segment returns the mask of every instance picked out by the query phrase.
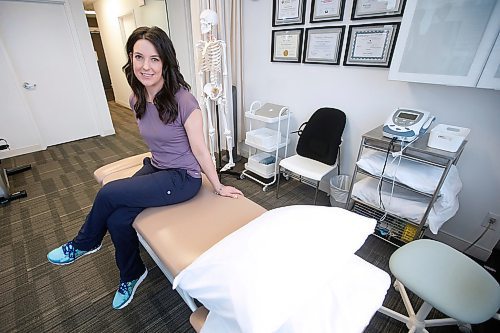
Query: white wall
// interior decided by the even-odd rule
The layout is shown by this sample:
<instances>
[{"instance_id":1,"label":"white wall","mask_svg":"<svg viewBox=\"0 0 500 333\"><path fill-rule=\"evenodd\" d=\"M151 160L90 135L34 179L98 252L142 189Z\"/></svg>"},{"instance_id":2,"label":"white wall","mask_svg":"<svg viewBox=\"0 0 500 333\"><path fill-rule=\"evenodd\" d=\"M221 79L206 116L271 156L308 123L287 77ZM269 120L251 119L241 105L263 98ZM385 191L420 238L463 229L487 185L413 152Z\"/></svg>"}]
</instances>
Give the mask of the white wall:
<instances>
[{"instance_id":1,"label":"white wall","mask_svg":"<svg viewBox=\"0 0 500 333\"><path fill-rule=\"evenodd\" d=\"M115 134L105 94L91 37L89 31L87 20L83 8L83 3L79 0L69 0L68 2L70 7L78 38L78 42L80 45L87 76L86 80L89 84L89 88L94 108L93 111L97 123L99 134L103 136Z\"/></svg>"},{"instance_id":2,"label":"white wall","mask_svg":"<svg viewBox=\"0 0 500 333\"><path fill-rule=\"evenodd\" d=\"M127 62L127 57L125 47L127 35L123 39L120 24L120 17L127 15L132 13L135 21L135 27L156 25L169 33L166 13L165 2L158 0L145 0L145 6L139 6L137 0L123 0L119 1L111 0L99 0L94 3L95 10L104 50L106 57L116 103L129 107L130 88L121 67Z\"/></svg>"},{"instance_id":3,"label":"white wall","mask_svg":"<svg viewBox=\"0 0 500 333\"><path fill-rule=\"evenodd\" d=\"M192 34L191 13L191 0L167 0L166 3L168 14L168 19L170 31L169 35L176 51L177 58L179 62L180 70L187 83L190 84L192 93L196 96L196 81L195 77L194 52L195 52Z\"/></svg>"},{"instance_id":4,"label":"white wall","mask_svg":"<svg viewBox=\"0 0 500 333\"><path fill-rule=\"evenodd\" d=\"M94 7L100 31L116 102L128 107L128 101L131 91L121 67L127 62L125 47L127 35L124 41L121 34L119 17L132 13L135 20L135 27L146 26L158 26L171 36L175 46L181 70L186 80L190 85L194 70L192 57L193 51L190 42L190 22L182 19L190 12L189 1L185 0L168 1L169 18L164 0L146 0L144 6L139 6L137 0L124 0L120 1L110 0L99 0L94 3Z\"/></svg>"},{"instance_id":5,"label":"white wall","mask_svg":"<svg viewBox=\"0 0 500 333\"><path fill-rule=\"evenodd\" d=\"M383 123L389 114L399 106L407 106L430 111L437 116L435 124L444 123L470 128L469 141L458 164L458 168L463 182L463 189L459 196L460 208L456 216L444 225L437 237L456 247L463 248L478 237L484 229L480 226L488 211L500 214L500 160L498 147L500 143L500 91L401 82L388 80L388 69L361 67L276 63L270 62L272 21L272 1L243 0L244 40L243 44L244 62L244 106L246 110L254 100L287 105L293 114L292 128L307 120L314 110L323 106L337 107L346 113L347 120L342 151L342 172L352 174L362 134ZM486 258L500 237L500 227L496 232L489 230L474 250L474 255ZM346 23L350 15L352 0L347 0L344 15ZM341 23L307 24L300 27L337 25ZM311 0L307 0L306 21L308 23Z\"/></svg>"}]
</instances>

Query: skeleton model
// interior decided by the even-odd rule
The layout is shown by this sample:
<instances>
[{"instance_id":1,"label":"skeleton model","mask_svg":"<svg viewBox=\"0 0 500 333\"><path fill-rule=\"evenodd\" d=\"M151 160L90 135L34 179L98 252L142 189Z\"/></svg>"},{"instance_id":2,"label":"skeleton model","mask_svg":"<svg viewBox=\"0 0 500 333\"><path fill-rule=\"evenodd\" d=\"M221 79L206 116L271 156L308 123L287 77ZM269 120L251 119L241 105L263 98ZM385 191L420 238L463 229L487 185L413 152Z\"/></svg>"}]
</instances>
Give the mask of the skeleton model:
<instances>
[{"instance_id":1,"label":"skeleton model","mask_svg":"<svg viewBox=\"0 0 500 333\"><path fill-rule=\"evenodd\" d=\"M226 93L228 85L227 69L226 64L226 45L224 41L218 40L214 37L212 30L218 23L218 17L216 12L210 9L206 9L200 13L201 32L207 38L197 43L198 65L199 70L198 73L201 84L202 95L208 121L209 146L212 159L215 165L214 143L215 137L215 131L212 119L212 106L216 104L222 112L219 112L224 129L223 133L226 138L226 143L229 156L229 161L220 171L225 171L235 166L232 155L233 141L227 120L227 106Z\"/></svg>"}]
</instances>

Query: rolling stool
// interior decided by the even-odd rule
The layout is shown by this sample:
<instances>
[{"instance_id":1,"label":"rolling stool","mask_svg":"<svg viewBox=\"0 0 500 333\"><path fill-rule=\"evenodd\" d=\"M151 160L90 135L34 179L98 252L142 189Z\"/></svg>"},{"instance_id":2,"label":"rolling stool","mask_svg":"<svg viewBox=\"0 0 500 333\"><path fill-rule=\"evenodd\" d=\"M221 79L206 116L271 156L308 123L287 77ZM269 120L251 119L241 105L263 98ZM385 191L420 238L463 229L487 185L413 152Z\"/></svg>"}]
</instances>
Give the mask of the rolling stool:
<instances>
[{"instance_id":1,"label":"rolling stool","mask_svg":"<svg viewBox=\"0 0 500 333\"><path fill-rule=\"evenodd\" d=\"M394 285L395 289L401 294L408 316L382 306L378 311L395 319L405 323L409 329L409 333L420 332L428 332L424 327L451 325L458 324L461 331L471 331L470 324L476 324L484 322L493 317L498 318L497 312L500 306L500 287L497 281L483 268L467 256L447 245L430 239L420 239L407 244L396 250L390 258L389 265L391 272L396 278ZM424 302L416 314L415 313L406 292L405 287L421 298ZM433 307L451 318L435 319L425 319Z\"/></svg>"}]
</instances>

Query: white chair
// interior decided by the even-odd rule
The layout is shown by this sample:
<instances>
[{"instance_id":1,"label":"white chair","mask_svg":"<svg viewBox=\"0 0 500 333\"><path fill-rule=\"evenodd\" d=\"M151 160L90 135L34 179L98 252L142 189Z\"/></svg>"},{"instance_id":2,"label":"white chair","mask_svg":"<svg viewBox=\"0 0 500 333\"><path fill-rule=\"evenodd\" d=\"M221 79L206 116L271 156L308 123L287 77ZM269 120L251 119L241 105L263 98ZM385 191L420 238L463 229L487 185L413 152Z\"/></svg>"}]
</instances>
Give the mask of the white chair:
<instances>
[{"instance_id":1,"label":"white chair","mask_svg":"<svg viewBox=\"0 0 500 333\"><path fill-rule=\"evenodd\" d=\"M300 179L304 177L316 182L314 204L316 204L317 196L320 182L323 177L339 166L340 147L342 140L342 134L345 127L346 119L345 113L337 109L324 107L319 109L310 117L309 121L302 124L297 132L299 134L299 138L296 150L298 154L282 159L279 163L279 170L276 195L276 199L279 197L280 175L282 171L285 175L289 172L299 175Z\"/></svg>"},{"instance_id":2,"label":"white chair","mask_svg":"<svg viewBox=\"0 0 500 333\"><path fill-rule=\"evenodd\" d=\"M426 327L450 325L459 325L460 331L470 331L470 324L476 324L484 322L493 317L498 318L497 312L500 306L500 287L498 283L487 271L474 261L462 253L445 244L429 239L420 239L407 244L395 251L391 257L389 264L391 272L396 278L394 286L399 292L403 300L408 316L384 307L379 308L380 312L406 324L410 333L417 332L427 332ZM406 292L406 287L424 301L416 315ZM425 319L433 307L450 318L436 319Z\"/></svg>"}]
</instances>

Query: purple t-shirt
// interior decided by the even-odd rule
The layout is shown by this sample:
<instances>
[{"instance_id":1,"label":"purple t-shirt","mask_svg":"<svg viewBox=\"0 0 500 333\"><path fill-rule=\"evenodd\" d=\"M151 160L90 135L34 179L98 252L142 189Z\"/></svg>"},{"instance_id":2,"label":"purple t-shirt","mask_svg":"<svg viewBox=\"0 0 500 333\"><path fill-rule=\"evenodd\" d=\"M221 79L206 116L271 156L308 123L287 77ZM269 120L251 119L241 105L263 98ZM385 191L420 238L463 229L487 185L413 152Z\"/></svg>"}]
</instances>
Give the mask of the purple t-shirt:
<instances>
[{"instance_id":1,"label":"purple t-shirt","mask_svg":"<svg viewBox=\"0 0 500 333\"><path fill-rule=\"evenodd\" d=\"M141 119L136 119L137 121L140 133L152 153L152 165L160 169L171 169L176 168L185 169L190 176L201 179L200 166L191 150L187 134L184 127L185 122L194 110L200 109L198 102L190 92L182 87L175 95L175 99L178 105L178 116L176 120L168 124L164 124L160 118L156 106L152 103L147 103L145 112ZM131 95L130 102L132 110L135 99Z\"/></svg>"}]
</instances>

